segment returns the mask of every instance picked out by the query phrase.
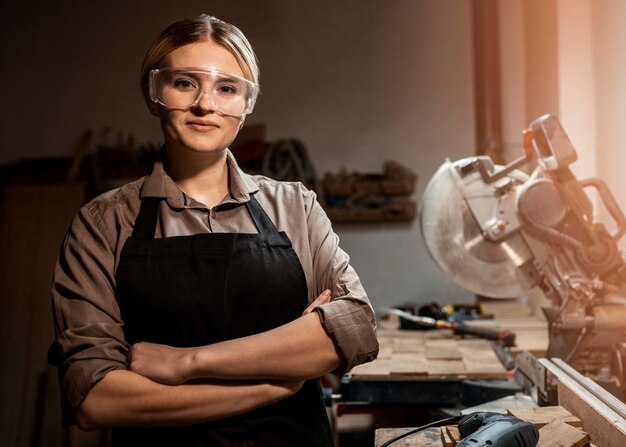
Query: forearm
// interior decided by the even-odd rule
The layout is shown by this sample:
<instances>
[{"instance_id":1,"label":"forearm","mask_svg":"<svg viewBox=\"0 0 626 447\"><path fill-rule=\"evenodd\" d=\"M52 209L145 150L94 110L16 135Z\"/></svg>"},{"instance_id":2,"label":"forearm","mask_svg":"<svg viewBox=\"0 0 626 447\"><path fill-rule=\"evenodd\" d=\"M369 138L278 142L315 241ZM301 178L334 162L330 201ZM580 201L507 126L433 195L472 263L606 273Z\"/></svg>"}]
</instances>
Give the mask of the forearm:
<instances>
[{"instance_id":1,"label":"forearm","mask_svg":"<svg viewBox=\"0 0 626 447\"><path fill-rule=\"evenodd\" d=\"M184 375L190 379L203 377L237 379L306 379L318 377L337 368L341 362L341 358L332 341L325 331L316 312L311 312L289 323L269 331L254 335L201 347L189 351L188 371Z\"/></svg>"},{"instance_id":2,"label":"forearm","mask_svg":"<svg viewBox=\"0 0 626 447\"><path fill-rule=\"evenodd\" d=\"M291 395L294 390L293 383L283 386L279 383L259 382L228 381L213 383L198 383L173 386L160 384L130 371L116 370L110 372L93 387L79 408L77 414L77 425L84 430L92 430L124 426L173 426L194 424L232 416L275 402Z\"/></svg>"}]
</instances>

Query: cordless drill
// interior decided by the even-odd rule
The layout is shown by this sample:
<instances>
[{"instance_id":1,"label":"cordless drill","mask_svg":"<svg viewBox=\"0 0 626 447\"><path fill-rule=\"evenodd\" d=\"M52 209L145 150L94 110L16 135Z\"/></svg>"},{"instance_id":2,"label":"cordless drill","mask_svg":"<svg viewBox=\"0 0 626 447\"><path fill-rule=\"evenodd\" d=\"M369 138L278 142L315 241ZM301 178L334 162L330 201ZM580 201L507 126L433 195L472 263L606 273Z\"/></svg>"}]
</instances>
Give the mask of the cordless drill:
<instances>
[{"instance_id":1,"label":"cordless drill","mask_svg":"<svg viewBox=\"0 0 626 447\"><path fill-rule=\"evenodd\" d=\"M502 414L487 412L476 412L465 416L458 422L458 428L462 439L455 447L535 447L539 439L539 432L535 426L530 423L513 416L507 416Z\"/></svg>"}]
</instances>

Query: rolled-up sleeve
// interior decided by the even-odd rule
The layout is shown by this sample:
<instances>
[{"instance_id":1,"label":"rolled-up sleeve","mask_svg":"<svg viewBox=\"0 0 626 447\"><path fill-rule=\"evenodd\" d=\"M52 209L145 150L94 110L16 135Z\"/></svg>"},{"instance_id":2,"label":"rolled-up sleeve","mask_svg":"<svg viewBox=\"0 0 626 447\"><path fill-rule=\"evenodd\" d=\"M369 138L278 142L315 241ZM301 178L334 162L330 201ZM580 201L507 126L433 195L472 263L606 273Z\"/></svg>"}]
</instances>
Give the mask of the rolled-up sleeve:
<instances>
[{"instance_id":1,"label":"rolled-up sleeve","mask_svg":"<svg viewBox=\"0 0 626 447\"><path fill-rule=\"evenodd\" d=\"M307 222L317 293L327 288L332 291L332 299L330 303L319 306L313 310L319 313L323 327L332 340L344 361L337 372L347 372L355 366L375 359L378 353L378 342L375 334L376 326L375 314L359 278L349 262L349 257L339 246L339 238L333 231L330 221L323 209L317 201L314 193L308 192L309 210Z\"/></svg>"},{"instance_id":2,"label":"rolled-up sleeve","mask_svg":"<svg viewBox=\"0 0 626 447\"><path fill-rule=\"evenodd\" d=\"M97 224L103 221L94 208L84 206L74 219L62 245L55 269L52 291L52 299L55 339L49 350L49 362L58 367L63 403L63 420L65 425L73 423L75 412L93 386L111 370L127 369L127 355L129 347L125 341L119 309L114 294L115 287L113 241L107 239Z\"/></svg>"}]
</instances>

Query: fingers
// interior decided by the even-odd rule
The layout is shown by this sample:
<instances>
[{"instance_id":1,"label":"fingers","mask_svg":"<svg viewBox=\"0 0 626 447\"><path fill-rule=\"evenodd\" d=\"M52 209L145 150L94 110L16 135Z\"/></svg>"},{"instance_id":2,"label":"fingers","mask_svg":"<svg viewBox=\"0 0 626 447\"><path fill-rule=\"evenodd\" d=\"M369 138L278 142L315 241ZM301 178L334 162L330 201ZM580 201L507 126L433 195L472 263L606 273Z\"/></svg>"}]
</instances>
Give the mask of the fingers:
<instances>
[{"instance_id":1,"label":"fingers","mask_svg":"<svg viewBox=\"0 0 626 447\"><path fill-rule=\"evenodd\" d=\"M331 291L328 289L326 289L304 310L303 315L310 313L315 307L325 304L329 302L330 302L332 295Z\"/></svg>"},{"instance_id":2,"label":"fingers","mask_svg":"<svg viewBox=\"0 0 626 447\"><path fill-rule=\"evenodd\" d=\"M326 289L318 296L314 302L317 305L325 304L329 302L331 297L331 291L328 289Z\"/></svg>"}]
</instances>

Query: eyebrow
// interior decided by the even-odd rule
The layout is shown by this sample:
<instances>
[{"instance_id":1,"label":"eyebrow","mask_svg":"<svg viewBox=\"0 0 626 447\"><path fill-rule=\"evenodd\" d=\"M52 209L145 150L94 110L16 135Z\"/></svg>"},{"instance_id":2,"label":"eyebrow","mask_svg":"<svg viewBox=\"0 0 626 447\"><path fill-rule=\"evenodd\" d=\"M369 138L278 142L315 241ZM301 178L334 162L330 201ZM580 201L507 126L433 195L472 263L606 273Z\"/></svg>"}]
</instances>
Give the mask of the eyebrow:
<instances>
[{"instance_id":1,"label":"eyebrow","mask_svg":"<svg viewBox=\"0 0 626 447\"><path fill-rule=\"evenodd\" d=\"M227 72L206 70L190 67L183 67L179 68L173 67L166 68L173 71L177 73L187 74L200 73L205 74L209 74L227 79L234 81L240 81L244 78L238 76Z\"/></svg>"},{"instance_id":2,"label":"eyebrow","mask_svg":"<svg viewBox=\"0 0 626 447\"><path fill-rule=\"evenodd\" d=\"M242 79L236 75L225 72L212 72L212 74L221 79L230 81L234 82L243 80Z\"/></svg>"}]
</instances>

